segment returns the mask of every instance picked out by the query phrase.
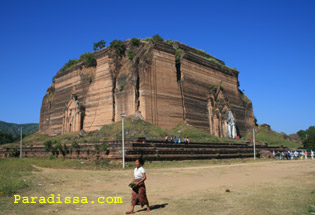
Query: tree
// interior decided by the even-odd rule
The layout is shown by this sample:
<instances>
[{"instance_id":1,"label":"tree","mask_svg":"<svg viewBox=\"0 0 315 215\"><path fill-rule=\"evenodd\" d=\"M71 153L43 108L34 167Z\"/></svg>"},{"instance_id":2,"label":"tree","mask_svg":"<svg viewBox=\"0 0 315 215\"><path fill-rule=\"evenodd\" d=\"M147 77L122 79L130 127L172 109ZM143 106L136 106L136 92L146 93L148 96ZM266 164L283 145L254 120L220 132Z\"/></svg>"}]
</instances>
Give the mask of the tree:
<instances>
[{"instance_id":1,"label":"tree","mask_svg":"<svg viewBox=\"0 0 315 215\"><path fill-rule=\"evenodd\" d=\"M302 130L301 130L297 132L298 135L303 142L305 140L307 135L305 134L307 134L306 131Z\"/></svg>"},{"instance_id":2,"label":"tree","mask_svg":"<svg viewBox=\"0 0 315 215\"><path fill-rule=\"evenodd\" d=\"M297 132L297 133L303 142L303 145L305 149L310 149L315 150L315 126L311 126L306 130L301 130Z\"/></svg>"},{"instance_id":3,"label":"tree","mask_svg":"<svg viewBox=\"0 0 315 215\"><path fill-rule=\"evenodd\" d=\"M53 142L50 140L49 140L44 143L45 147L45 151L48 152L50 152L51 151L53 146Z\"/></svg>"},{"instance_id":4,"label":"tree","mask_svg":"<svg viewBox=\"0 0 315 215\"><path fill-rule=\"evenodd\" d=\"M74 140L72 143L71 147L76 151L77 155L81 154L80 153L80 145Z\"/></svg>"},{"instance_id":5,"label":"tree","mask_svg":"<svg viewBox=\"0 0 315 215\"><path fill-rule=\"evenodd\" d=\"M58 152L58 154L61 153L64 158L66 155L66 150L65 152L64 148L61 143L57 142L57 145L56 143L55 147ZM57 156L58 158L58 155Z\"/></svg>"},{"instance_id":6,"label":"tree","mask_svg":"<svg viewBox=\"0 0 315 215\"><path fill-rule=\"evenodd\" d=\"M100 41L96 43L94 43L93 48L94 51L99 50L106 47L105 46L106 42L103 40Z\"/></svg>"},{"instance_id":7,"label":"tree","mask_svg":"<svg viewBox=\"0 0 315 215\"><path fill-rule=\"evenodd\" d=\"M5 133L0 131L0 145L2 144L11 143L15 141L15 138L11 135L13 134Z\"/></svg>"}]
</instances>

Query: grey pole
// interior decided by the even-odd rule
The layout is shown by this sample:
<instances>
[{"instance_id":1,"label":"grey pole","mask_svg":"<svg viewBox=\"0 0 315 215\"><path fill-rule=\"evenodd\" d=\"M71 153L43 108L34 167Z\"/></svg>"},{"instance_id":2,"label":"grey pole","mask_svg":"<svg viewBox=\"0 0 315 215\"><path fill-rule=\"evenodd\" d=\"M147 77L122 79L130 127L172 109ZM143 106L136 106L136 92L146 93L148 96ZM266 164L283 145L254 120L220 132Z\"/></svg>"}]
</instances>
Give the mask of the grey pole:
<instances>
[{"instance_id":1,"label":"grey pole","mask_svg":"<svg viewBox=\"0 0 315 215\"><path fill-rule=\"evenodd\" d=\"M122 148L123 162L123 169L125 169L125 153L124 144L125 146L124 139L124 117L122 117Z\"/></svg>"},{"instance_id":2,"label":"grey pole","mask_svg":"<svg viewBox=\"0 0 315 215\"><path fill-rule=\"evenodd\" d=\"M20 158L22 158L22 126L20 130L21 131L20 134Z\"/></svg>"},{"instance_id":3,"label":"grey pole","mask_svg":"<svg viewBox=\"0 0 315 215\"><path fill-rule=\"evenodd\" d=\"M125 147L124 132L124 119L127 115L124 113L120 114L120 115L122 118L122 148L123 164L123 169L125 169L125 149L124 145Z\"/></svg>"},{"instance_id":4,"label":"grey pole","mask_svg":"<svg viewBox=\"0 0 315 215\"><path fill-rule=\"evenodd\" d=\"M253 128L253 142L254 156L254 161L256 159L255 148L255 128Z\"/></svg>"}]
</instances>

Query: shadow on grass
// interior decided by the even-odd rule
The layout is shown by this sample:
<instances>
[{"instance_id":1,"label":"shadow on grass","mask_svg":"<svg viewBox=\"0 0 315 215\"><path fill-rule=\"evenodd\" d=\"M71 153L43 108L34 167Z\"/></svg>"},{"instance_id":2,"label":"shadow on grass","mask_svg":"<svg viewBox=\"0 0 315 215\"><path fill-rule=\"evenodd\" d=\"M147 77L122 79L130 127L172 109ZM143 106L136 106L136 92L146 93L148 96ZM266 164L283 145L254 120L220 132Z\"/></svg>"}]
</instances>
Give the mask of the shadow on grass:
<instances>
[{"instance_id":1,"label":"shadow on grass","mask_svg":"<svg viewBox=\"0 0 315 215\"><path fill-rule=\"evenodd\" d=\"M153 210L164 208L169 204L167 203L163 203L165 204L159 204L150 206L150 210L152 211ZM146 211L146 208L139 210L134 213L145 211Z\"/></svg>"}]
</instances>

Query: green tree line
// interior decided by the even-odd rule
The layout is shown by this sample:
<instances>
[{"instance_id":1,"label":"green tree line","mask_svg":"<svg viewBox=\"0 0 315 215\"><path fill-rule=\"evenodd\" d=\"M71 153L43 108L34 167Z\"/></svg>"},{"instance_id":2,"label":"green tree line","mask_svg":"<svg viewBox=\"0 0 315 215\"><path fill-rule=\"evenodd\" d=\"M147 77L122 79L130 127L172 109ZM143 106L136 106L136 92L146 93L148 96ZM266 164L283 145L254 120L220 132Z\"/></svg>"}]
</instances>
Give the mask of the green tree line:
<instances>
[{"instance_id":1,"label":"green tree line","mask_svg":"<svg viewBox=\"0 0 315 215\"><path fill-rule=\"evenodd\" d=\"M302 141L305 149L310 149L315 150L315 126L310 126L309 128L305 130L301 130L297 132L297 133Z\"/></svg>"}]
</instances>

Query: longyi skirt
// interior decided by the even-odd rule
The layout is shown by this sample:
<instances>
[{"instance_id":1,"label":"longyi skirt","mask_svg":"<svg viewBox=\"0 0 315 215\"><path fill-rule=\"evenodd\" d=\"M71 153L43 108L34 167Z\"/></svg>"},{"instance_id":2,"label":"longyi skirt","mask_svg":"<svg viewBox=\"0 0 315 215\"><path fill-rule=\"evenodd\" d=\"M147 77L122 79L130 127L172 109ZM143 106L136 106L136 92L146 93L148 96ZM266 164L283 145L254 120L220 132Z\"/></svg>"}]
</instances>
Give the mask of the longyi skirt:
<instances>
[{"instance_id":1,"label":"longyi skirt","mask_svg":"<svg viewBox=\"0 0 315 215\"><path fill-rule=\"evenodd\" d=\"M142 208L144 205L148 205L148 200L146 194L146 188L144 182L143 182L136 187L132 189L132 194L131 203L133 206L136 205L141 205Z\"/></svg>"}]
</instances>

